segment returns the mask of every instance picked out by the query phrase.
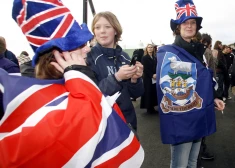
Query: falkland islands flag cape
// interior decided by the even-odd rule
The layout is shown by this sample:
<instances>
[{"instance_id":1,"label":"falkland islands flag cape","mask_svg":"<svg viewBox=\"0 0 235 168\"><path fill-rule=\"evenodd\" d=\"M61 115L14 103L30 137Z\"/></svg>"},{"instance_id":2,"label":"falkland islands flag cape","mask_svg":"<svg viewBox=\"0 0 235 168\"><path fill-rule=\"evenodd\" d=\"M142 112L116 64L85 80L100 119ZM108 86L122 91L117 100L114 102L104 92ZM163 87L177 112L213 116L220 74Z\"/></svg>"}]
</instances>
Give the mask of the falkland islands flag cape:
<instances>
[{"instance_id":1,"label":"falkland islands flag cape","mask_svg":"<svg viewBox=\"0 0 235 168\"><path fill-rule=\"evenodd\" d=\"M160 116L160 125L162 142L165 144L176 144L196 140L209 135L215 132L216 128L214 104L214 97L213 92L214 84L212 71L202 64L200 61L180 47L173 45L165 45L158 50L157 57L158 61L157 70L157 85L156 83L158 97L158 101Z\"/></svg>"},{"instance_id":2,"label":"falkland islands flag cape","mask_svg":"<svg viewBox=\"0 0 235 168\"><path fill-rule=\"evenodd\" d=\"M140 167L144 158L144 152L139 142L132 132L123 120L112 107L115 102L112 97L106 98L100 91L90 78L78 71L69 71L64 74L66 80L42 80L9 75L0 68L0 88L3 92L4 106L5 112L3 117L0 122L0 168L60 168L88 168L92 167L101 168L106 168L110 167L114 168L121 167L121 168Z\"/></svg>"}]
</instances>

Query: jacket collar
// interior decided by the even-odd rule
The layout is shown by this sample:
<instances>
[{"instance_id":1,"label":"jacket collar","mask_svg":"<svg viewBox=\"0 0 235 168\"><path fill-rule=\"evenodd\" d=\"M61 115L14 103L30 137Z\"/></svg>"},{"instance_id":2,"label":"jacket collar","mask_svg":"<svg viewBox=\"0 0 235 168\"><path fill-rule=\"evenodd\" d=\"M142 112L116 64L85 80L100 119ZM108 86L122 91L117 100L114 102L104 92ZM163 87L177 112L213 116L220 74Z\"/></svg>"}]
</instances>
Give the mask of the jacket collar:
<instances>
[{"instance_id":1,"label":"jacket collar","mask_svg":"<svg viewBox=\"0 0 235 168\"><path fill-rule=\"evenodd\" d=\"M206 49L206 46L200 43L194 43L191 39L191 42L190 43L186 41L179 35L177 35L173 44L178 46L182 48L192 55L198 59L202 62L203 62L203 55Z\"/></svg>"},{"instance_id":2,"label":"jacket collar","mask_svg":"<svg viewBox=\"0 0 235 168\"><path fill-rule=\"evenodd\" d=\"M97 42L96 46L101 49L101 50L104 55L111 56L111 57L114 56L120 56L122 52L122 48L118 45L117 44L116 48L107 48L103 47L98 43Z\"/></svg>"}]
</instances>

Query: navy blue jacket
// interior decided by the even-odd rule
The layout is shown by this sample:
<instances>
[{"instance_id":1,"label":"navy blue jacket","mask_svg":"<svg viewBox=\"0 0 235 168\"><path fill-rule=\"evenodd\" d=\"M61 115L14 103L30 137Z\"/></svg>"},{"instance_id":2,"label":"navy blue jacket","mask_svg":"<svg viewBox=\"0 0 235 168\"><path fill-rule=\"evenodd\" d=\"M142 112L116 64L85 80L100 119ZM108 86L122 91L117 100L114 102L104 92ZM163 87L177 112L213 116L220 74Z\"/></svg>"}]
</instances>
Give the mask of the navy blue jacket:
<instances>
[{"instance_id":1,"label":"navy blue jacket","mask_svg":"<svg viewBox=\"0 0 235 168\"><path fill-rule=\"evenodd\" d=\"M7 50L4 52L4 57L10 60L16 64L16 66L17 64L19 68L19 63L17 58L16 57L11 51Z\"/></svg>"},{"instance_id":2,"label":"navy blue jacket","mask_svg":"<svg viewBox=\"0 0 235 168\"><path fill-rule=\"evenodd\" d=\"M6 58L5 58L3 54L1 54L0 57L0 68L1 68L8 72L9 73L20 73L20 71L19 66L15 64L15 63ZM2 93L0 93L0 121L4 113L3 106L3 102L2 102L3 100Z\"/></svg>"},{"instance_id":3,"label":"navy blue jacket","mask_svg":"<svg viewBox=\"0 0 235 168\"><path fill-rule=\"evenodd\" d=\"M130 58L127 53L123 52L121 47L117 45L116 49L110 48L105 48L98 44L92 48L90 53L88 53L87 58L87 62L88 64L94 72L97 80L98 81L98 85L102 92L107 95L112 95L119 91L121 94L119 98L117 99L117 103L122 111L127 122L131 124L134 129L138 128L137 127L137 121L135 111L132 103L130 97L136 98L141 96L144 92L143 84L141 79L137 79L137 83L131 83L130 80L126 80L119 82L116 79L114 75L119 69L122 66L130 63Z\"/></svg>"}]
</instances>

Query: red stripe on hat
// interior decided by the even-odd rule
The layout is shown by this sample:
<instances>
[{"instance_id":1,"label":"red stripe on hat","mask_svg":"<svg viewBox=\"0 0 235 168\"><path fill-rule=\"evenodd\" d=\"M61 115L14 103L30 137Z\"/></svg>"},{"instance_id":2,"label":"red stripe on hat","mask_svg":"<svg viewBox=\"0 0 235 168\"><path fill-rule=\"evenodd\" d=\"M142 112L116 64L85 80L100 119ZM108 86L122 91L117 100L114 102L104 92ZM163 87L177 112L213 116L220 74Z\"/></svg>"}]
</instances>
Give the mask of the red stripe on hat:
<instances>
[{"instance_id":1,"label":"red stripe on hat","mask_svg":"<svg viewBox=\"0 0 235 168\"><path fill-rule=\"evenodd\" d=\"M36 27L44 22L49 21L51 19L55 18L55 17L65 13L69 12L68 8L64 7L62 8L57 8L50 10L52 9L45 10L47 11L41 12L42 13L38 16L34 16L32 19L32 17L27 21L25 25L23 25L21 29L22 29L23 33L26 34L33 29L36 28ZM51 35L43 34L49 36Z\"/></svg>"},{"instance_id":2,"label":"red stripe on hat","mask_svg":"<svg viewBox=\"0 0 235 168\"><path fill-rule=\"evenodd\" d=\"M39 90L34 93L30 96L17 107L8 118L4 121L0 127L0 132L4 133L5 132L10 132L17 128L19 126L33 113L40 108L54 99L58 96L66 92L66 91L62 85L54 84ZM20 98L24 99L23 97Z\"/></svg>"},{"instance_id":3,"label":"red stripe on hat","mask_svg":"<svg viewBox=\"0 0 235 168\"><path fill-rule=\"evenodd\" d=\"M39 37L26 36L27 40L32 44L36 46L40 46L50 40L46 39L43 39Z\"/></svg>"},{"instance_id":4,"label":"red stripe on hat","mask_svg":"<svg viewBox=\"0 0 235 168\"><path fill-rule=\"evenodd\" d=\"M136 137L134 137L131 143L125 148L118 153L118 155L117 155L111 159L95 167L96 168L107 168L111 167L113 168L117 168L123 163L129 159L137 153L140 147L140 144Z\"/></svg>"},{"instance_id":5,"label":"red stripe on hat","mask_svg":"<svg viewBox=\"0 0 235 168\"><path fill-rule=\"evenodd\" d=\"M81 79L73 79L66 82L66 87L73 92L69 95L67 109L65 110L59 110L49 113L34 127L27 127L23 128L21 133L7 137L0 141L0 167L17 167L32 168L30 167L39 168L47 168L61 167L67 163L77 151L93 137L97 131L102 117L102 109L100 103L102 98L102 94L92 84Z\"/></svg>"},{"instance_id":6,"label":"red stripe on hat","mask_svg":"<svg viewBox=\"0 0 235 168\"><path fill-rule=\"evenodd\" d=\"M17 18L18 25L21 25L25 19L26 9L25 4L25 0L22 0L22 3L23 7L20 12L20 13Z\"/></svg>"},{"instance_id":7,"label":"red stripe on hat","mask_svg":"<svg viewBox=\"0 0 235 168\"><path fill-rule=\"evenodd\" d=\"M52 39L57 38L63 37L67 34L64 33L68 32L73 21L73 16L70 14L66 15L68 16L64 16L67 18L65 18L60 26L60 28L59 28L54 36L55 37L51 37Z\"/></svg>"},{"instance_id":8,"label":"red stripe on hat","mask_svg":"<svg viewBox=\"0 0 235 168\"><path fill-rule=\"evenodd\" d=\"M58 0L41 0L45 2L50 2L51 3L59 6L63 6L62 2Z\"/></svg>"}]
</instances>

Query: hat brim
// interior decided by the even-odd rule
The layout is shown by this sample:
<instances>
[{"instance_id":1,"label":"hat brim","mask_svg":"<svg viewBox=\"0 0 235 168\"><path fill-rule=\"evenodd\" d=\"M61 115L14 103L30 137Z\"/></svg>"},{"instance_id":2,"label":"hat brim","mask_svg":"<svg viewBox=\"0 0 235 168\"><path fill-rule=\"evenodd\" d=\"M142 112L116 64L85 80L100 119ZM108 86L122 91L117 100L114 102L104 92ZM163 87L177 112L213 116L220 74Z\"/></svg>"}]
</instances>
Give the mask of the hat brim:
<instances>
[{"instance_id":1,"label":"hat brim","mask_svg":"<svg viewBox=\"0 0 235 168\"><path fill-rule=\"evenodd\" d=\"M61 51L69 51L74 50L85 44L90 40L94 37L93 36L89 30L86 24L82 24L81 27L82 27L81 31L79 31L68 36L60 38L53 39L45 43L36 49L35 54L32 59L32 66L34 66L36 65L38 61L40 56L54 49L58 49Z\"/></svg>"},{"instance_id":2,"label":"hat brim","mask_svg":"<svg viewBox=\"0 0 235 168\"><path fill-rule=\"evenodd\" d=\"M202 17L190 16L188 17L186 17L182 20L175 20L171 19L170 24L171 30L174 32L176 30L177 26L181 24L190 19L195 19L196 21L197 27L197 31L198 31L203 27L201 25L203 17L202 19Z\"/></svg>"}]
</instances>

